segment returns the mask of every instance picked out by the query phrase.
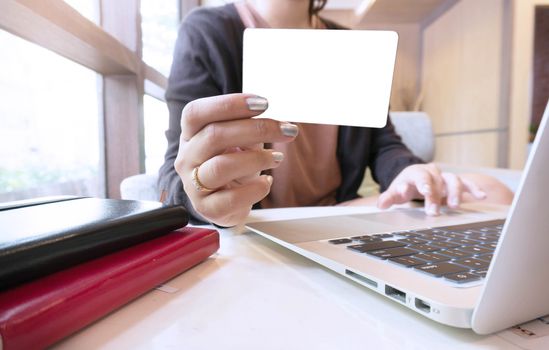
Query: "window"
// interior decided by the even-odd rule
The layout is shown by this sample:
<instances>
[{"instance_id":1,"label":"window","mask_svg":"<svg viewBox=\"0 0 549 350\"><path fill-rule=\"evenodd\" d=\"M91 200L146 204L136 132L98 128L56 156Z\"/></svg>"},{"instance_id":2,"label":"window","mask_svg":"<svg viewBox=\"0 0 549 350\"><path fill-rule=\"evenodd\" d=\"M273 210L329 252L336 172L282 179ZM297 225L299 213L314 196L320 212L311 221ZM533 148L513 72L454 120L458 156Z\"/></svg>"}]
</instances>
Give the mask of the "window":
<instances>
[{"instance_id":1,"label":"window","mask_svg":"<svg viewBox=\"0 0 549 350\"><path fill-rule=\"evenodd\" d=\"M147 173L157 173L164 161L164 157L167 147L167 141L164 135L165 132L168 128L168 110L165 103L145 94L144 99L144 113L145 145L145 167Z\"/></svg>"},{"instance_id":2,"label":"window","mask_svg":"<svg viewBox=\"0 0 549 350\"><path fill-rule=\"evenodd\" d=\"M98 25L100 23L98 3L97 0L63 0L68 4L76 10L82 15L90 20Z\"/></svg>"},{"instance_id":3,"label":"window","mask_svg":"<svg viewBox=\"0 0 549 350\"><path fill-rule=\"evenodd\" d=\"M178 0L141 0L142 34L143 50L142 54L144 62L157 70L165 76L169 75L173 56L173 52L180 20L180 5ZM168 127L168 111L164 102L159 100L163 98L163 90L156 87L154 97L144 95L144 123L145 145L145 168L147 173L157 173L163 162L167 144L164 134ZM145 82L146 89L149 94L154 91L148 91L147 87L151 86Z\"/></svg>"},{"instance_id":4,"label":"window","mask_svg":"<svg viewBox=\"0 0 549 350\"><path fill-rule=\"evenodd\" d=\"M174 47L176 41L178 28L180 20L179 7L179 0L141 0L142 33L143 49L143 61L163 74L168 77L171 66Z\"/></svg>"},{"instance_id":5,"label":"window","mask_svg":"<svg viewBox=\"0 0 549 350\"><path fill-rule=\"evenodd\" d=\"M0 108L0 201L14 200L47 195L68 194L98 196L104 196L103 174L100 164L101 155L100 140L98 83L100 76L94 72L56 54L3 31L0 31L0 46L3 52L0 56L0 95L3 99Z\"/></svg>"},{"instance_id":6,"label":"window","mask_svg":"<svg viewBox=\"0 0 549 350\"><path fill-rule=\"evenodd\" d=\"M0 57L0 174L0 202L49 195L68 194L120 198L120 183L126 178L143 171L144 162L148 172L156 172L162 161L165 148L164 132L167 128L168 114L163 99L181 15L198 6L200 0L135 0L121 1L99 0L62 0L49 7L38 1L16 1L0 2L0 46L2 50ZM140 117L146 114L146 145L140 144L143 133ZM137 21L142 21L142 31L135 25ZM147 96L142 102L143 87Z\"/></svg>"}]
</instances>

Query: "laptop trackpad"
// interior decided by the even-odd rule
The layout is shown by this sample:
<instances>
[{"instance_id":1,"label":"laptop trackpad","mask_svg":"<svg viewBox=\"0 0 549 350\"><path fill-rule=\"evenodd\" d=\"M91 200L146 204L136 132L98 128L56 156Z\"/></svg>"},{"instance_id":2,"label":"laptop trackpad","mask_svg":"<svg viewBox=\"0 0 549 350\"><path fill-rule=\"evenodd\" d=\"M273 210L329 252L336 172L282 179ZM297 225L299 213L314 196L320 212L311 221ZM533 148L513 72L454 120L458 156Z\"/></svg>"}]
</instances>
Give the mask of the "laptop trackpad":
<instances>
[{"instance_id":1,"label":"laptop trackpad","mask_svg":"<svg viewBox=\"0 0 549 350\"><path fill-rule=\"evenodd\" d=\"M465 221L476 220L482 213L466 209L455 210L444 208L439 216L428 216L422 208L416 208L414 209L400 209L389 211L385 211L374 213L349 215L366 221L370 223L377 223L390 226L392 230L402 230L440 226L452 224L453 222L461 223Z\"/></svg>"},{"instance_id":2,"label":"laptop trackpad","mask_svg":"<svg viewBox=\"0 0 549 350\"><path fill-rule=\"evenodd\" d=\"M422 209L400 209L375 213L347 215L290 220L272 221L251 223L247 225L251 229L290 243L296 243L354 236L384 232L460 224L475 221L491 219L486 213L469 210L445 210L442 215L435 217L427 216Z\"/></svg>"}]
</instances>

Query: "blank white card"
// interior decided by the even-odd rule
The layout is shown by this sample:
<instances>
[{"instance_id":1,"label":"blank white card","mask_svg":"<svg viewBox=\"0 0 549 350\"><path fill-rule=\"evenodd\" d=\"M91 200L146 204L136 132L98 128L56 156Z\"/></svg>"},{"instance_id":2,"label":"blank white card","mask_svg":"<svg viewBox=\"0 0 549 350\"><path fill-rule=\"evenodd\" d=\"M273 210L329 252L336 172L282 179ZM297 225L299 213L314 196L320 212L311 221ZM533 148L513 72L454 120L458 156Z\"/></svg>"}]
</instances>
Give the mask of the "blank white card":
<instances>
[{"instance_id":1,"label":"blank white card","mask_svg":"<svg viewBox=\"0 0 549 350\"><path fill-rule=\"evenodd\" d=\"M267 98L269 102L269 109L260 116L283 121L326 124L359 126L380 128L386 125L398 39L397 33L388 31L279 29L246 29L244 35L243 70L243 92L255 94Z\"/></svg>"}]
</instances>

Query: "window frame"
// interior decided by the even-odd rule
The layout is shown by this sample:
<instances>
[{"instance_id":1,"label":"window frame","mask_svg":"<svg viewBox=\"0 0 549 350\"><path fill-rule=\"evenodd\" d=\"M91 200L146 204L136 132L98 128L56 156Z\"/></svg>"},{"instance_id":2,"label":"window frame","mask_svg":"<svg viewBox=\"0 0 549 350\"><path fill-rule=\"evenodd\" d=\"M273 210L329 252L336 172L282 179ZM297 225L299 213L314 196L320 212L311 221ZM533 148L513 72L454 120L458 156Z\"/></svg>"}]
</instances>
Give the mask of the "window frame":
<instances>
[{"instance_id":1,"label":"window frame","mask_svg":"<svg viewBox=\"0 0 549 350\"><path fill-rule=\"evenodd\" d=\"M102 75L102 88L103 131L104 154L99 156L104 162L106 196L110 198L120 198L120 183L124 178L145 172L143 116L143 93L164 101L164 93L167 86L167 77L142 61L142 46L140 0L98 0L100 19L100 26L94 23L62 0L3 0L0 4L0 28L8 32L56 53L88 68ZM200 0L179 0L179 18L181 19L196 6L200 6Z\"/></svg>"}]
</instances>

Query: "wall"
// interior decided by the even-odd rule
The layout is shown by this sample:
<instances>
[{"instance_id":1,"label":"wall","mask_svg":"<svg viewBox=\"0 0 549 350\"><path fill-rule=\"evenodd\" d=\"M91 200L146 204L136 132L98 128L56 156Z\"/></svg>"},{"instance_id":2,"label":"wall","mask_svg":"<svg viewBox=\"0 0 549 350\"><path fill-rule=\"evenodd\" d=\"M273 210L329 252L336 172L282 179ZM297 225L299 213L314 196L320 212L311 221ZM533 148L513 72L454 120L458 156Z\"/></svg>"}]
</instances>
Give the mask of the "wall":
<instances>
[{"instance_id":1,"label":"wall","mask_svg":"<svg viewBox=\"0 0 549 350\"><path fill-rule=\"evenodd\" d=\"M399 36L399 40L391 98L391 110L395 111L412 110L414 106L419 93L419 85L421 40L420 24L363 24L358 29L385 30L392 30L397 32Z\"/></svg>"},{"instance_id":2,"label":"wall","mask_svg":"<svg viewBox=\"0 0 549 350\"><path fill-rule=\"evenodd\" d=\"M548 102L549 96L549 6L540 6L536 8L535 21L534 56L533 70L534 74L533 81L533 89L532 108L531 123L536 129L540 123Z\"/></svg>"},{"instance_id":3,"label":"wall","mask_svg":"<svg viewBox=\"0 0 549 350\"><path fill-rule=\"evenodd\" d=\"M427 27L423 31L421 86L423 91L422 109L432 117L434 130L436 135L436 161L485 166L503 166L506 158L507 121L506 92L502 87L507 86L505 68L505 52L507 45L503 39L505 17L506 13L505 0L461 0Z\"/></svg>"},{"instance_id":4,"label":"wall","mask_svg":"<svg viewBox=\"0 0 549 350\"><path fill-rule=\"evenodd\" d=\"M528 129L531 112L533 69L534 17L535 5L549 5L549 0L513 0L513 10L514 14L513 23L513 29L512 56L513 68L511 78L510 111L510 136L509 159L511 168L523 168L526 158L526 150L525 146L528 139Z\"/></svg>"}]
</instances>

